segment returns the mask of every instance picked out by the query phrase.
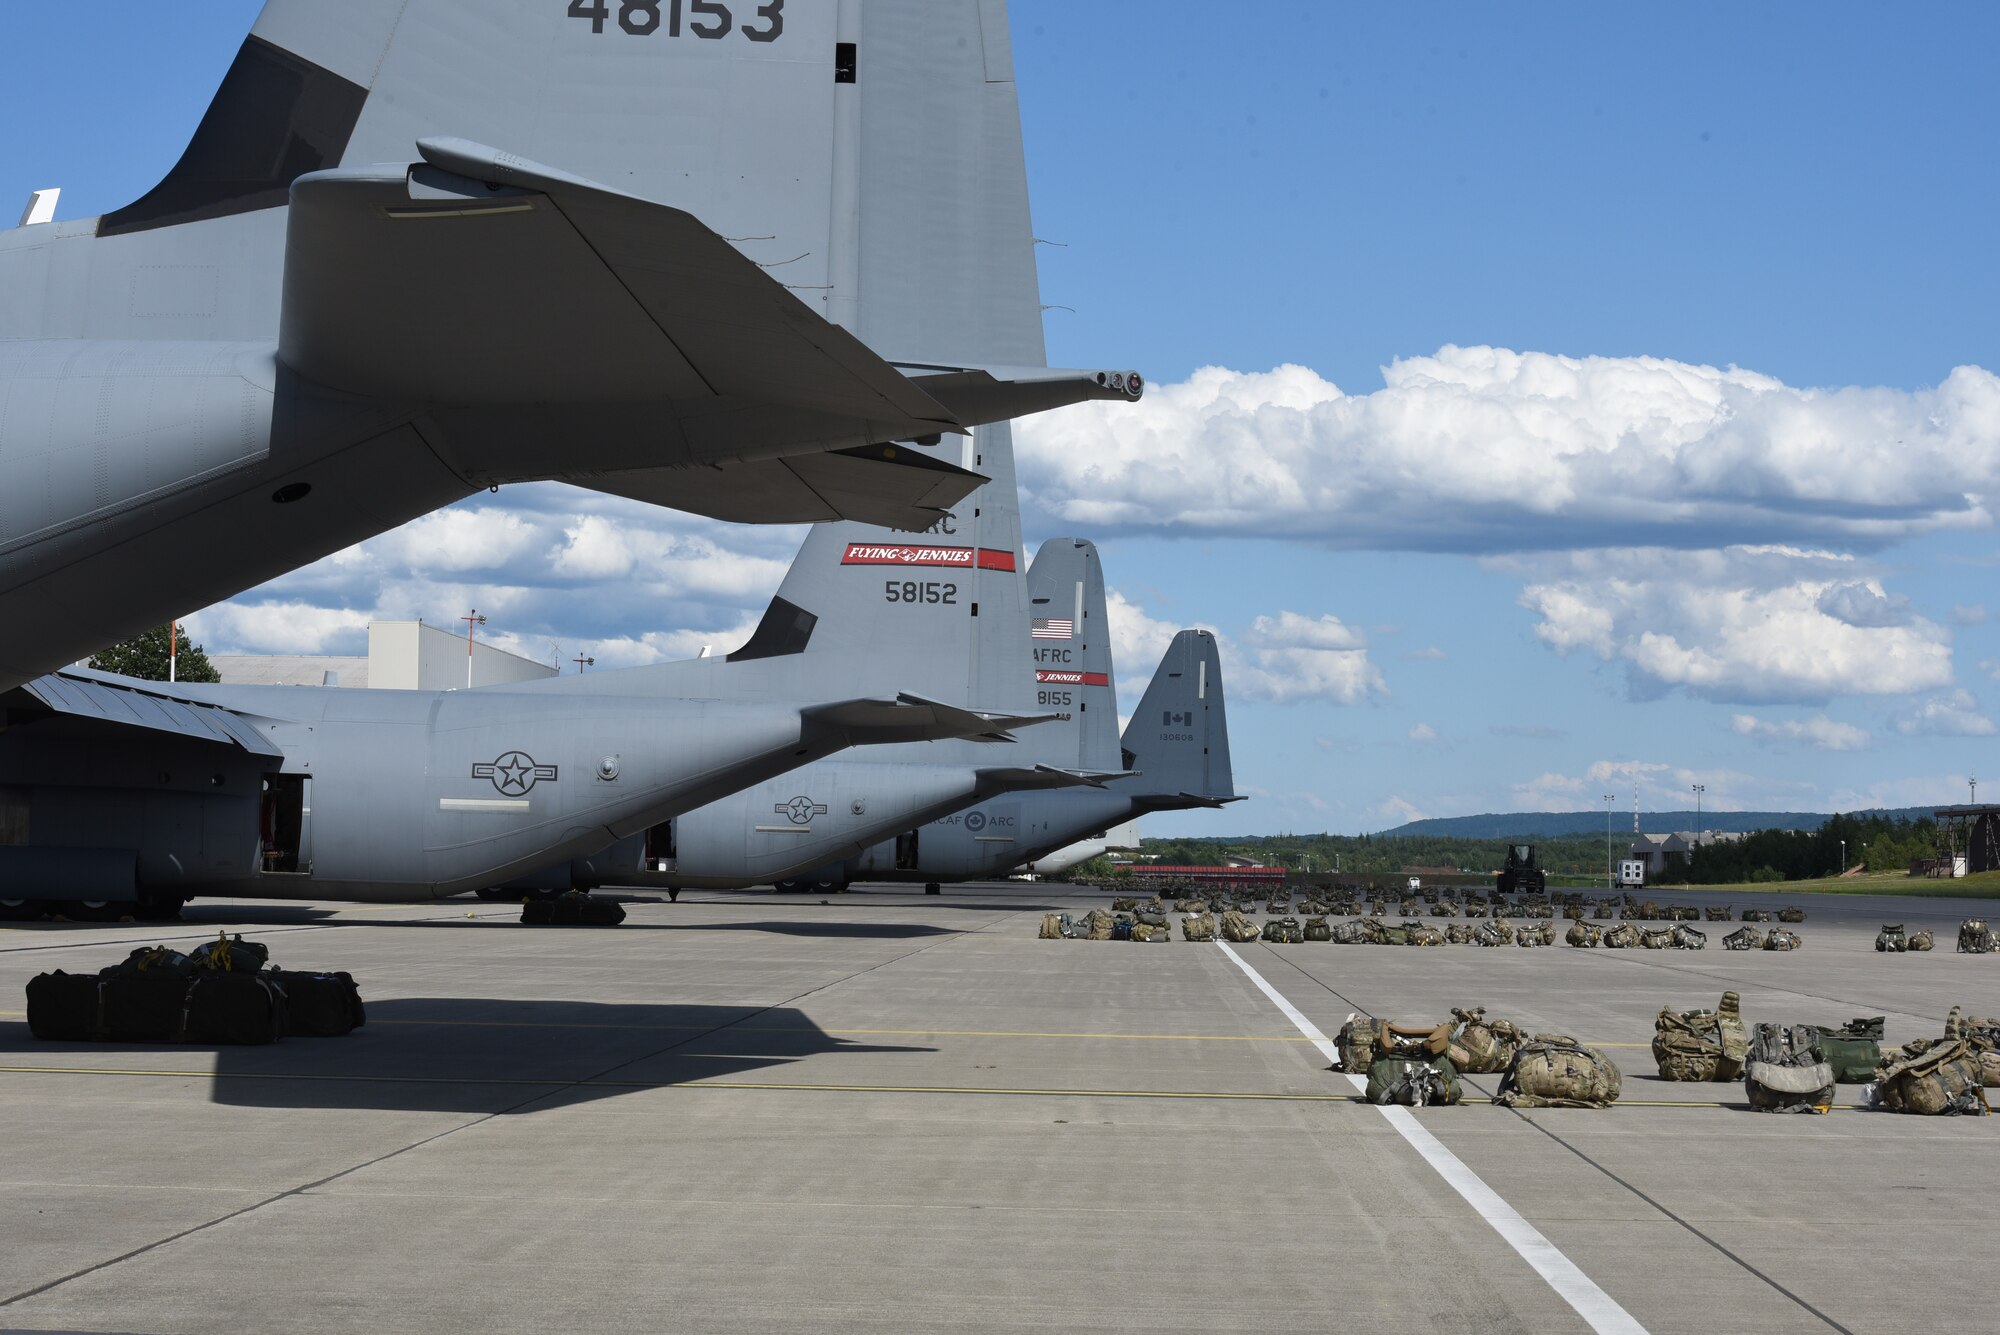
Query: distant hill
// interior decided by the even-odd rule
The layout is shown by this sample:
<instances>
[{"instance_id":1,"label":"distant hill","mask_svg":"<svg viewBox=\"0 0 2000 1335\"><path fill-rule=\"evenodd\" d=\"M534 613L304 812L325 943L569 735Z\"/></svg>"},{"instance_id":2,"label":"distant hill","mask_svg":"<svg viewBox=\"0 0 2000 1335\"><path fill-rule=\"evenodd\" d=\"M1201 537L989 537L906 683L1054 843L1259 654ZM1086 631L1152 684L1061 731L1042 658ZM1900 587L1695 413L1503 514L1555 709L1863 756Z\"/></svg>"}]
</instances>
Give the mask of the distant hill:
<instances>
[{"instance_id":1,"label":"distant hill","mask_svg":"<svg viewBox=\"0 0 2000 1335\"><path fill-rule=\"evenodd\" d=\"M1376 833L1377 838L1431 837L1481 839L1531 838L1602 834L1606 831L1606 811L1601 809L1568 812L1516 812L1418 820ZM1744 832L1769 829L1815 830L1825 823L1831 813L1720 811L1682 811L1640 812L1639 823L1642 832L1657 833L1702 829L1725 832ZM1844 814L1914 820L1933 816L1934 807L1913 807L1897 809L1874 809ZM1610 825L1613 831L1631 834L1631 812L1613 809Z\"/></svg>"}]
</instances>

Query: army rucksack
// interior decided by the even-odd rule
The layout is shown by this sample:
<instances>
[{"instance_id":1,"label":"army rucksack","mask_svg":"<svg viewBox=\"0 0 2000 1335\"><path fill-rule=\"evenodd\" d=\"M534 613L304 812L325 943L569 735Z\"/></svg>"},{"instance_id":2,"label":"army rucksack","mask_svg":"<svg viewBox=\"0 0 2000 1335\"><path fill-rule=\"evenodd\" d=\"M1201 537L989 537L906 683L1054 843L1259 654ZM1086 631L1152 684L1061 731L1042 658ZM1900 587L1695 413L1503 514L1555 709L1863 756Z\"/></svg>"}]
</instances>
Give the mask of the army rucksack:
<instances>
[{"instance_id":1,"label":"army rucksack","mask_svg":"<svg viewBox=\"0 0 2000 1335\"><path fill-rule=\"evenodd\" d=\"M1944 1038L1913 1043L1881 1062L1871 1089L1871 1100L1889 1111L1921 1115L1985 1115L1991 1111L1982 1085L1984 1077L1981 1055L1967 1039L1967 1026L1955 1006L1948 1017Z\"/></svg>"},{"instance_id":2,"label":"army rucksack","mask_svg":"<svg viewBox=\"0 0 2000 1335\"><path fill-rule=\"evenodd\" d=\"M1430 947L1441 946L1446 943L1446 932L1436 925L1419 922L1404 923L1407 944Z\"/></svg>"},{"instance_id":3,"label":"army rucksack","mask_svg":"<svg viewBox=\"0 0 2000 1335\"><path fill-rule=\"evenodd\" d=\"M1331 929L1327 918L1323 916L1308 917L1303 926L1303 939L1311 942L1327 942L1331 940Z\"/></svg>"},{"instance_id":4,"label":"army rucksack","mask_svg":"<svg viewBox=\"0 0 2000 1335\"><path fill-rule=\"evenodd\" d=\"M1114 912L1131 912L1137 908L1138 902L1135 897L1119 897L1113 899L1111 907Z\"/></svg>"},{"instance_id":5,"label":"army rucksack","mask_svg":"<svg viewBox=\"0 0 2000 1335\"><path fill-rule=\"evenodd\" d=\"M1818 1046L1832 1069L1836 1083L1852 1083L1865 1084L1872 1080L1882 1057L1881 1044L1885 1031L1885 1016L1853 1019L1839 1029L1815 1028Z\"/></svg>"},{"instance_id":6,"label":"army rucksack","mask_svg":"<svg viewBox=\"0 0 2000 1335\"><path fill-rule=\"evenodd\" d=\"M1408 945L1408 928L1403 925L1394 925L1382 924L1380 930L1380 934L1376 939L1377 943L1391 945Z\"/></svg>"},{"instance_id":7,"label":"army rucksack","mask_svg":"<svg viewBox=\"0 0 2000 1335\"><path fill-rule=\"evenodd\" d=\"M1585 909L1580 905L1576 904L1564 905L1561 916L1565 919L1571 921L1582 921L1585 916Z\"/></svg>"},{"instance_id":8,"label":"army rucksack","mask_svg":"<svg viewBox=\"0 0 2000 1335\"><path fill-rule=\"evenodd\" d=\"M1071 935L1069 914L1044 913L1039 933L1039 939L1065 939Z\"/></svg>"},{"instance_id":9,"label":"army rucksack","mask_svg":"<svg viewBox=\"0 0 2000 1335\"><path fill-rule=\"evenodd\" d=\"M1418 900L1407 898L1401 901L1398 911L1403 918L1411 918L1420 914L1421 908Z\"/></svg>"},{"instance_id":10,"label":"army rucksack","mask_svg":"<svg viewBox=\"0 0 2000 1335\"><path fill-rule=\"evenodd\" d=\"M1706 907L1704 911L1706 921L1732 921L1732 906L1711 906Z\"/></svg>"},{"instance_id":11,"label":"army rucksack","mask_svg":"<svg viewBox=\"0 0 2000 1335\"><path fill-rule=\"evenodd\" d=\"M1763 943L1763 949L1770 951L1792 951L1802 948L1802 940L1799 935L1781 928L1772 928Z\"/></svg>"},{"instance_id":12,"label":"army rucksack","mask_svg":"<svg viewBox=\"0 0 2000 1335\"><path fill-rule=\"evenodd\" d=\"M1741 920L1745 922L1769 922L1773 920L1773 914L1769 909L1745 909L1741 915Z\"/></svg>"},{"instance_id":13,"label":"army rucksack","mask_svg":"<svg viewBox=\"0 0 2000 1335\"><path fill-rule=\"evenodd\" d=\"M1594 947L1599 946L1603 930L1583 921L1577 921L1570 926L1565 935L1566 943L1573 947Z\"/></svg>"},{"instance_id":14,"label":"army rucksack","mask_svg":"<svg viewBox=\"0 0 2000 1335\"><path fill-rule=\"evenodd\" d=\"M1648 928L1640 930L1640 945L1646 949L1665 949L1670 947L1673 941L1674 929L1663 927L1661 928Z\"/></svg>"},{"instance_id":15,"label":"army rucksack","mask_svg":"<svg viewBox=\"0 0 2000 1335\"><path fill-rule=\"evenodd\" d=\"M1553 921L1543 921L1516 929L1515 945L1525 947L1540 947L1552 945L1555 938L1554 925Z\"/></svg>"},{"instance_id":16,"label":"army rucksack","mask_svg":"<svg viewBox=\"0 0 2000 1335\"><path fill-rule=\"evenodd\" d=\"M1366 1074L1376 1053L1376 1036L1384 1021L1356 1013L1350 1013L1335 1038L1335 1044L1340 1054L1339 1069L1357 1075Z\"/></svg>"},{"instance_id":17,"label":"army rucksack","mask_svg":"<svg viewBox=\"0 0 2000 1335\"><path fill-rule=\"evenodd\" d=\"M1874 947L1877 952L1888 952L1901 953L1907 949L1907 938L1903 924L1884 924L1875 940Z\"/></svg>"},{"instance_id":18,"label":"army rucksack","mask_svg":"<svg viewBox=\"0 0 2000 1335\"><path fill-rule=\"evenodd\" d=\"M1164 911L1142 908L1135 910L1133 915L1136 923L1158 928L1166 928L1169 924Z\"/></svg>"},{"instance_id":19,"label":"army rucksack","mask_svg":"<svg viewBox=\"0 0 2000 1335\"><path fill-rule=\"evenodd\" d=\"M1707 934L1686 923L1680 923L1675 926L1672 933L1672 944L1674 948L1686 950L1704 950L1707 942Z\"/></svg>"},{"instance_id":20,"label":"army rucksack","mask_svg":"<svg viewBox=\"0 0 2000 1335\"><path fill-rule=\"evenodd\" d=\"M1749 1053L1744 1070L1746 1095L1753 1111L1826 1114L1830 1109L1835 1091L1835 1074L1818 1043L1818 1031L1812 1027L1758 1023L1752 1033Z\"/></svg>"},{"instance_id":21,"label":"army rucksack","mask_svg":"<svg viewBox=\"0 0 2000 1335\"><path fill-rule=\"evenodd\" d=\"M1479 946L1496 947L1511 943L1514 936L1513 928L1505 921L1495 918L1484 922L1473 932L1472 943Z\"/></svg>"},{"instance_id":22,"label":"army rucksack","mask_svg":"<svg viewBox=\"0 0 2000 1335\"><path fill-rule=\"evenodd\" d=\"M1181 926L1184 939L1191 942L1211 942L1215 940L1217 931L1215 920L1208 912L1200 912L1182 919Z\"/></svg>"},{"instance_id":23,"label":"army rucksack","mask_svg":"<svg viewBox=\"0 0 2000 1335\"><path fill-rule=\"evenodd\" d=\"M1285 917L1266 921L1261 937L1267 942L1288 943L1300 943L1305 938L1297 918Z\"/></svg>"},{"instance_id":24,"label":"army rucksack","mask_svg":"<svg viewBox=\"0 0 2000 1335\"><path fill-rule=\"evenodd\" d=\"M1458 907L1454 902L1444 901L1432 905L1430 911L1432 916L1447 918L1456 917L1458 913Z\"/></svg>"},{"instance_id":25,"label":"army rucksack","mask_svg":"<svg viewBox=\"0 0 2000 1335\"><path fill-rule=\"evenodd\" d=\"M1094 941L1107 941L1113 938L1114 916L1103 909L1093 909L1086 915L1083 934L1085 938Z\"/></svg>"},{"instance_id":26,"label":"army rucksack","mask_svg":"<svg viewBox=\"0 0 2000 1335\"><path fill-rule=\"evenodd\" d=\"M1965 919L1958 931L1957 953L1991 953L1995 947L1995 935L1984 919Z\"/></svg>"},{"instance_id":27,"label":"army rucksack","mask_svg":"<svg viewBox=\"0 0 2000 1335\"><path fill-rule=\"evenodd\" d=\"M1140 942L1170 942L1172 938L1172 929L1163 923L1156 924L1149 921L1137 921L1132 929L1131 939Z\"/></svg>"},{"instance_id":28,"label":"army rucksack","mask_svg":"<svg viewBox=\"0 0 2000 1335\"><path fill-rule=\"evenodd\" d=\"M1369 916L1379 918L1386 914L1386 905L1384 900L1378 898L1370 901Z\"/></svg>"},{"instance_id":29,"label":"army rucksack","mask_svg":"<svg viewBox=\"0 0 2000 1335\"><path fill-rule=\"evenodd\" d=\"M1907 949L1911 952L1927 952L1934 949L1934 935L1928 930L1920 930L1909 935Z\"/></svg>"},{"instance_id":30,"label":"army rucksack","mask_svg":"<svg viewBox=\"0 0 2000 1335\"><path fill-rule=\"evenodd\" d=\"M1221 928L1222 934L1227 941L1239 943L1254 941L1260 938L1260 931L1256 924L1245 917L1241 912L1232 909L1224 913Z\"/></svg>"},{"instance_id":31,"label":"army rucksack","mask_svg":"<svg viewBox=\"0 0 2000 1335\"><path fill-rule=\"evenodd\" d=\"M1180 899L1175 902L1174 907L1175 911L1183 914L1205 912L1208 906L1205 901L1197 899Z\"/></svg>"},{"instance_id":32,"label":"army rucksack","mask_svg":"<svg viewBox=\"0 0 2000 1335\"><path fill-rule=\"evenodd\" d=\"M1622 1076L1617 1067L1600 1052L1564 1035L1539 1033L1521 1044L1500 1082L1494 1101L1498 1106L1519 1107L1606 1108L1618 1098L1622 1088Z\"/></svg>"},{"instance_id":33,"label":"army rucksack","mask_svg":"<svg viewBox=\"0 0 2000 1335\"><path fill-rule=\"evenodd\" d=\"M1616 909L1614 903L1608 900L1600 900L1597 904L1592 915L1595 920L1606 920L1613 919L1616 915Z\"/></svg>"},{"instance_id":34,"label":"army rucksack","mask_svg":"<svg viewBox=\"0 0 2000 1335\"><path fill-rule=\"evenodd\" d=\"M1779 910L1777 916L1779 922L1790 924L1803 923L1806 919L1806 911L1802 908L1795 906L1787 906Z\"/></svg>"},{"instance_id":35,"label":"army rucksack","mask_svg":"<svg viewBox=\"0 0 2000 1335\"><path fill-rule=\"evenodd\" d=\"M1605 932L1602 939L1602 945L1607 948L1620 949L1637 947L1640 942L1640 930L1629 923L1622 921Z\"/></svg>"},{"instance_id":36,"label":"army rucksack","mask_svg":"<svg viewBox=\"0 0 2000 1335\"><path fill-rule=\"evenodd\" d=\"M1723 993L1718 1009L1677 1012L1664 1008L1658 1013L1652 1049L1662 1080L1688 1082L1732 1082L1740 1076L1750 1043L1740 1013L1740 994L1730 991Z\"/></svg>"},{"instance_id":37,"label":"army rucksack","mask_svg":"<svg viewBox=\"0 0 2000 1335\"><path fill-rule=\"evenodd\" d=\"M1507 1020L1486 1020L1483 1008L1453 1008L1454 1021L1446 1054L1458 1071L1476 1074L1503 1073L1510 1064L1523 1036L1517 1026Z\"/></svg>"},{"instance_id":38,"label":"army rucksack","mask_svg":"<svg viewBox=\"0 0 2000 1335\"><path fill-rule=\"evenodd\" d=\"M1989 1088L2000 1086L2000 1017L1975 1017L1963 1018L1959 1031L1979 1063L1982 1085Z\"/></svg>"},{"instance_id":39,"label":"army rucksack","mask_svg":"<svg viewBox=\"0 0 2000 1335\"><path fill-rule=\"evenodd\" d=\"M1455 922L1447 925L1445 933L1447 944L1459 945L1471 943L1476 929L1471 922Z\"/></svg>"},{"instance_id":40,"label":"army rucksack","mask_svg":"<svg viewBox=\"0 0 2000 1335\"><path fill-rule=\"evenodd\" d=\"M1464 915L1468 918L1483 918L1487 916L1488 910L1488 903L1482 898L1474 897L1467 899L1464 905Z\"/></svg>"},{"instance_id":41,"label":"army rucksack","mask_svg":"<svg viewBox=\"0 0 2000 1335\"><path fill-rule=\"evenodd\" d=\"M1754 927L1744 926L1726 936L1723 941L1725 949L1735 951L1755 949L1761 944L1761 935Z\"/></svg>"},{"instance_id":42,"label":"army rucksack","mask_svg":"<svg viewBox=\"0 0 2000 1335\"><path fill-rule=\"evenodd\" d=\"M1353 919L1334 926L1331 933L1331 942L1339 944L1367 944L1373 941L1371 919Z\"/></svg>"}]
</instances>

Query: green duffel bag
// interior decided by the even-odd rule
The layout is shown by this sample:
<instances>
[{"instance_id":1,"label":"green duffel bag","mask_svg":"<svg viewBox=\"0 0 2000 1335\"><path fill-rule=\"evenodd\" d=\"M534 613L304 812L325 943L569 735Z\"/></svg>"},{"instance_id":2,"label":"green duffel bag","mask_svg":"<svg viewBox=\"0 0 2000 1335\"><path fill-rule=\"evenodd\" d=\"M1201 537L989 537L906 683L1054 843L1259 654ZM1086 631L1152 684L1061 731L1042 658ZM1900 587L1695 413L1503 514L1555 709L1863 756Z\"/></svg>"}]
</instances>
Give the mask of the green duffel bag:
<instances>
[{"instance_id":1,"label":"green duffel bag","mask_svg":"<svg viewBox=\"0 0 2000 1335\"><path fill-rule=\"evenodd\" d=\"M1454 1105L1461 1101L1462 1093L1454 1068L1448 1057L1440 1055L1427 1058L1381 1055L1370 1061L1364 1097L1373 1104L1398 1104L1407 1106Z\"/></svg>"},{"instance_id":2,"label":"green duffel bag","mask_svg":"<svg viewBox=\"0 0 2000 1335\"><path fill-rule=\"evenodd\" d=\"M1409 944L1409 928L1403 925L1389 926L1385 924L1382 929L1382 933L1378 943L1399 946Z\"/></svg>"},{"instance_id":3,"label":"green duffel bag","mask_svg":"<svg viewBox=\"0 0 2000 1335\"><path fill-rule=\"evenodd\" d=\"M1907 949L1907 938L1904 926L1900 924L1884 924L1875 940L1874 947L1877 952L1900 953Z\"/></svg>"},{"instance_id":4,"label":"green duffel bag","mask_svg":"<svg viewBox=\"0 0 2000 1335\"><path fill-rule=\"evenodd\" d=\"M1872 1081L1882 1058L1883 1017L1854 1020L1837 1030L1815 1027L1814 1031L1819 1049L1833 1070L1836 1084L1865 1084Z\"/></svg>"},{"instance_id":5,"label":"green duffel bag","mask_svg":"<svg viewBox=\"0 0 2000 1335\"><path fill-rule=\"evenodd\" d=\"M1326 917L1310 917L1304 924L1303 932L1305 941L1331 942L1331 928Z\"/></svg>"},{"instance_id":6,"label":"green duffel bag","mask_svg":"<svg viewBox=\"0 0 2000 1335\"><path fill-rule=\"evenodd\" d=\"M1264 925L1262 937L1266 942L1287 943L1298 943L1304 940L1303 933L1297 918L1286 917L1267 921Z\"/></svg>"}]
</instances>

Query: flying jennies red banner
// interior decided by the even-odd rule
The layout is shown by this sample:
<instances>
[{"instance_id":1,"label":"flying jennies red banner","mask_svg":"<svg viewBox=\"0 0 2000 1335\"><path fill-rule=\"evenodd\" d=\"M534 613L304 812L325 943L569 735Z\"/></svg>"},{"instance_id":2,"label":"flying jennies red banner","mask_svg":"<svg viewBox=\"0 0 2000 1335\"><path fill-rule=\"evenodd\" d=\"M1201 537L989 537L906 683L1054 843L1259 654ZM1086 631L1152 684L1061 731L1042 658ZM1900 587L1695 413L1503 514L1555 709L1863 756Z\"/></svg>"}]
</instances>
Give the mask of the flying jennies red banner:
<instances>
[{"instance_id":1,"label":"flying jennies red banner","mask_svg":"<svg viewBox=\"0 0 2000 1335\"><path fill-rule=\"evenodd\" d=\"M847 546L841 564L847 565L923 566L1011 571L1017 567L1012 552L984 548L852 543Z\"/></svg>"}]
</instances>

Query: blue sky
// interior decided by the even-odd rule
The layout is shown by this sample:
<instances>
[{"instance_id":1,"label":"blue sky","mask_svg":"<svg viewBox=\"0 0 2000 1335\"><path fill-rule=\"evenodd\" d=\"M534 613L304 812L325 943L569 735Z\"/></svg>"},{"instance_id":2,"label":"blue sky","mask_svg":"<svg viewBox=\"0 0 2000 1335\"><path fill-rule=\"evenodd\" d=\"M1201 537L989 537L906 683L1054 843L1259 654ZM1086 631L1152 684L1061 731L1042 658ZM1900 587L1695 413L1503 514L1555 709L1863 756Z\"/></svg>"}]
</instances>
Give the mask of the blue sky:
<instances>
[{"instance_id":1,"label":"blue sky","mask_svg":"<svg viewBox=\"0 0 2000 1335\"><path fill-rule=\"evenodd\" d=\"M1989 67L2000 15L1989 6L1681 7L1114 3L1014 0L1012 20L1038 235L1046 318L1053 363L1142 367L1156 390L1130 413L1079 410L1022 430L1029 546L1064 531L1098 539L1117 600L1121 680L1137 684L1174 626L1213 625L1224 637L1238 784L1257 799L1223 814L1151 819L1147 833L1384 828L1410 816L1595 805L1604 793L1675 807L1702 781L1711 807L1812 809L1959 800L1993 750L2000 687L2000 547L1987 512L2000 482L2000 267L1992 263L2000 102ZM628 662L726 640L776 584L795 532L734 530L614 506L586 525L572 492L510 488L207 612L195 623L213 648L354 650L369 614L453 616L468 602L505 609L517 647ZM176 156L259 6L238 1L112 3L0 9L0 72L17 111L0 149L0 189L64 185L64 217L114 208L146 189Z\"/></svg>"}]
</instances>

